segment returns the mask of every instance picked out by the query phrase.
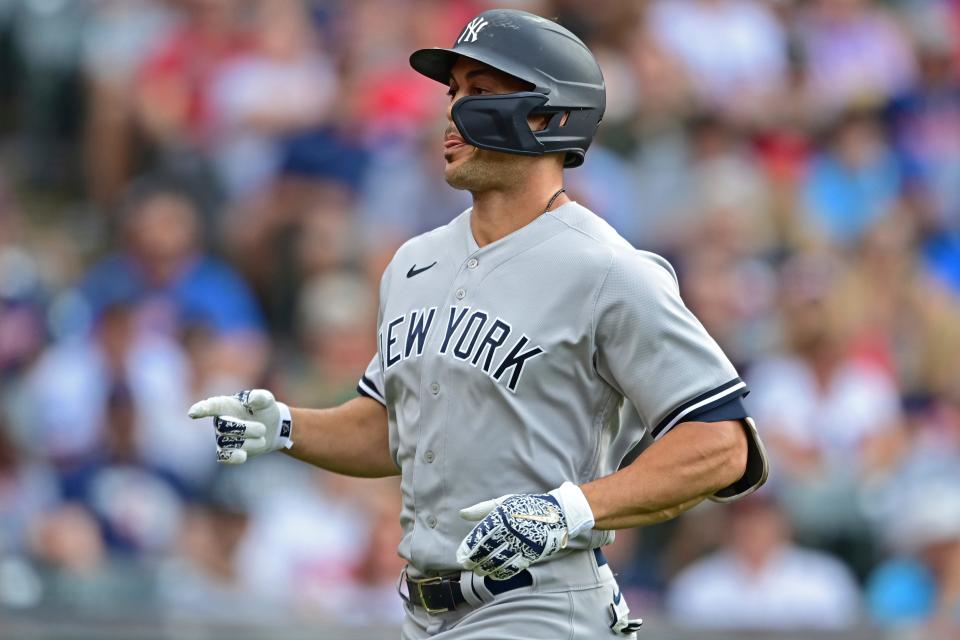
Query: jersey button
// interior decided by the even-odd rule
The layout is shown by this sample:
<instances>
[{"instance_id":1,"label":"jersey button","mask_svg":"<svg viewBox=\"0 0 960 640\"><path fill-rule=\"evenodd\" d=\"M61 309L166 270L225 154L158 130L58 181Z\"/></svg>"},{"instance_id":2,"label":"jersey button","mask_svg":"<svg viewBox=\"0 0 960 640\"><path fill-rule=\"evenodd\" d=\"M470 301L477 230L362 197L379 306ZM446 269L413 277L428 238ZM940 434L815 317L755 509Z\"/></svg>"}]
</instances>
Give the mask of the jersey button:
<instances>
[{"instance_id":1,"label":"jersey button","mask_svg":"<svg viewBox=\"0 0 960 640\"><path fill-rule=\"evenodd\" d=\"M459 300L465 299L464 298L467 292L462 288L458 288L455 293L455 297Z\"/></svg>"},{"instance_id":2,"label":"jersey button","mask_svg":"<svg viewBox=\"0 0 960 640\"><path fill-rule=\"evenodd\" d=\"M438 523L437 519L433 516L431 515L426 518L426 523L430 529L436 528L436 527Z\"/></svg>"},{"instance_id":3,"label":"jersey button","mask_svg":"<svg viewBox=\"0 0 960 640\"><path fill-rule=\"evenodd\" d=\"M426 463L432 463L435 459L435 455L433 451L432 450L428 450L423 453L423 458Z\"/></svg>"},{"instance_id":4,"label":"jersey button","mask_svg":"<svg viewBox=\"0 0 960 640\"><path fill-rule=\"evenodd\" d=\"M476 258L470 258L467 263L467 267L470 269L474 269L478 266L479 262Z\"/></svg>"},{"instance_id":5,"label":"jersey button","mask_svg":"<svg viewBox=\"0 0 960 640\"><path fill-rule=\"evenodd\" d=\"M437 382L433 382L430 386L431 393L434 395L438 395L440 391L440 386Z\"/></svg>"}]
</instances>

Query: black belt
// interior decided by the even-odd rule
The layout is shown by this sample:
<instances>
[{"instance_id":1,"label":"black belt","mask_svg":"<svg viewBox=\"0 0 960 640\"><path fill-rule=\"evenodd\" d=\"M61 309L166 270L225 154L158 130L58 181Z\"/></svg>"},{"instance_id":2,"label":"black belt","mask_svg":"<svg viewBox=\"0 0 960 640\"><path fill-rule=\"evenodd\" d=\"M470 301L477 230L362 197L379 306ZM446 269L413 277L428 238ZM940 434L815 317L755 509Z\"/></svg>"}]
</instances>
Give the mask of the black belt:
<instances>
[{"instance_id":1,"label":"black belt","mask_svg":"<svg viewBox=\"0 0 960 640\"><path fill-rule=\"evenodd\" d=\"M465 603L466 599L463 594L459 575L444 577L439 576L430 578L414 579L405 574L403 578L406 582L408 594L406 598L412 605L422 607L429 615L451 611L461 604ZM494 596L519 588L532 585L533 581L532 576L529 571L524 570L509 579L500 581L493 580L488 576L484 577L484 585Z\"/></svg>"},{"instance_id":2,"label":"black belt","mask_svg":"<svg viewBox=\"0 0 960 640\"><path fill-rule=\"evenodd\" d=\"M466 602L460 582L460 575L414 579L404 573L403 579L406 583L408 595L401 594L412 605L422 607L428 614L434 614L447 612ZM500 581L492 579L488 576L484 577L484 584L488 591L495 596L516 589L533 585L533 578L529 571L525 570L508 579ZM608 562L600 548L593 550L599 568Z\"/></svg>"}]
</instances>

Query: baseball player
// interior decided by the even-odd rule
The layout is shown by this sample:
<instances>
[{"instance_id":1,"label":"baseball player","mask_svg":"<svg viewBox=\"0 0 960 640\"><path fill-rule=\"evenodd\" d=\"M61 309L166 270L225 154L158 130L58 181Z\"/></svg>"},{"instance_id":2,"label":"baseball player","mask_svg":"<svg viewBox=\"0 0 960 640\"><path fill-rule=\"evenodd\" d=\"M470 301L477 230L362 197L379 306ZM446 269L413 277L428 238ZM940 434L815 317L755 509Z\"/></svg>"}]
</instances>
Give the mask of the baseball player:
<instances>
[{"instance_id":1,"label":"baseball player","mask_svg":"<svg viewBox=\"0 0 960 640\"><path fill-rule=\"evenodd\" d=\"M262 389L200 401L189 410L192 418L214 417L220 462L241 463L251 456L277 450L332 471L361 477L401 475L403 537L398 551L408 564L397 585L406 607L402 638L449 640L634 637L640 621L632 620L601 549L618 529L668 520L707 498L729 501L757 489L768 473L765 452L741 400L747 388L724 354L681 300L674 271L663 258L634 248L603 221L563 193L563 169L580 166L605 109L605 84L595 57L575 35L552 21L522 11L490 9L465 25L452 48L419 49L409 59L415 70L449 87L448 123L442 147L448 184L472 192L473 206L442 227L406 242L382 275L377 331L378 349L358 384L359 397L333 409L292 409ZM637 456L635 450L647 430L655 441Z\"/></svg>"}]
</instances>

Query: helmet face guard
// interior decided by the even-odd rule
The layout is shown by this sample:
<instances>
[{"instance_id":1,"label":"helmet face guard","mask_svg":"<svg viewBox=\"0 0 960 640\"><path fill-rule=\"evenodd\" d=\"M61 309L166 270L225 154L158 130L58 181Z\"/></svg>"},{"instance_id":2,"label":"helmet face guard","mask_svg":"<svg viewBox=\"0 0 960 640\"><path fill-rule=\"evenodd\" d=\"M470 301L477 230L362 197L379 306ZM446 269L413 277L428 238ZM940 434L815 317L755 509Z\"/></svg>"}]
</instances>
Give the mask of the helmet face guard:
<instances>
[{"instance_id":1,"label":"helmet face guard","mask_svg":"<svg viewBox=\"0 0 960 640\"><path fill-rule=\"evenodd\" d=\"M582 164L586 149L596 128L596 123L575 116L578 110L545 107L549 97L543 93L529 92L463 97L453 105L452 112L454 122L467 143L482 149L531 156L537 156L553 152L566 152L564 166L573 167ZM549 115L548 122L542 130L532 131L529 125L528 118L537 115Z\"/></svg>"}]
</instances>

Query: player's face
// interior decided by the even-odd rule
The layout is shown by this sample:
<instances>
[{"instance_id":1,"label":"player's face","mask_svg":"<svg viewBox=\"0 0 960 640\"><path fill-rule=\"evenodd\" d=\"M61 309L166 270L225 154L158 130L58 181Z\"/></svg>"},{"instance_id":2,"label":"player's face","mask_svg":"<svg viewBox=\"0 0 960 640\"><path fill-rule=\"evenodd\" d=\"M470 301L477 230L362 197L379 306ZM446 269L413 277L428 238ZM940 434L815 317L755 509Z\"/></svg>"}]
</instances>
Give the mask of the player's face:
<instances>
[{"instance_id":1,"label":"player's face","mask_svg":"<svg viewBox=\"0 0 960 640\"><path fill-rule=\"evenodd\" d=\"M465 96L513 93L530 89L530 84L479 62L461 57L453 67L448 94L450 99L447 111L448 123L443 142L443 152L445 160L445 179L453 188L481 191L502 186L522 179L524 165L529 164L533 159L510 154L479 149L465 142L453 121L452 106L456 101ZM531 129L536 130L546 125L546 116L530 118Z\"/></svg>"}]
</instances>

